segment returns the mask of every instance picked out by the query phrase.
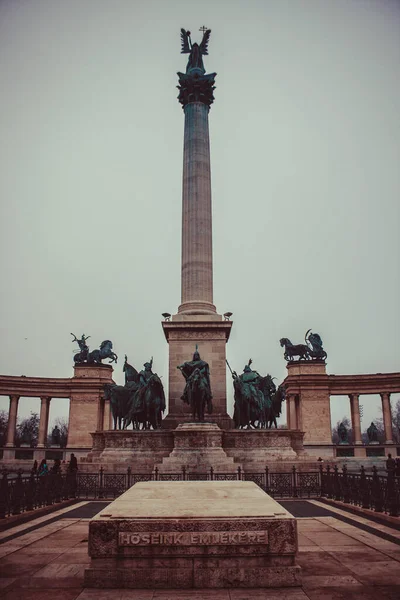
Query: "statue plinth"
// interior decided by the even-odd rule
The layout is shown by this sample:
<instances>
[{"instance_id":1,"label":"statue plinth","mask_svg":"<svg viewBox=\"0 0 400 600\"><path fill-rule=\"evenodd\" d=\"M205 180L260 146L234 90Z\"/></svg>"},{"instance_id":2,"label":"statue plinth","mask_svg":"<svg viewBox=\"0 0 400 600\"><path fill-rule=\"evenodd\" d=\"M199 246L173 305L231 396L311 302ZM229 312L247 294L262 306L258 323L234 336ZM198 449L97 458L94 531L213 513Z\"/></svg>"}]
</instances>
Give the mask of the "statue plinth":
<instances>
[{"instance_id":1,"label":"statue plinth","mask_svg":"<svg viewBox=\"0 0 400 600\"><path fill-rule=\"evenodd\" d=\"M223 429L231 428L233 424L231 417L227 414L226 403L226 342L228 341L232 325L231 321L223 321L221 315L173 315L173 321L162 322L163 330L169 346L169 402L168 415L163 421L162 428L175 428L178 424L192 421L190 407L181 400L185 385L185 380L177 366L191 359L197 343L202 360L209 363L211 388L213 396L213 414L209 415L206 413L205 420L217 424Z\"/></svg>"}]
</instances>

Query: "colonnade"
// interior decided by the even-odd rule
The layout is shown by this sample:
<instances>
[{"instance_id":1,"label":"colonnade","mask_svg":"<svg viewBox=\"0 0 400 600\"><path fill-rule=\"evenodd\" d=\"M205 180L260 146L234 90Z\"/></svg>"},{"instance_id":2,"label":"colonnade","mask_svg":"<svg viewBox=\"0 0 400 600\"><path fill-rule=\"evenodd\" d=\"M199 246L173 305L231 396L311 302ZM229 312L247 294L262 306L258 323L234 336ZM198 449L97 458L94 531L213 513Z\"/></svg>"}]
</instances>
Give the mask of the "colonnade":
<instances>
[{"instance_id":1,"label":"colonnade","mask_svg":"<svg viewBox=\"0 0 400 600\"><path fill-rule=\"evenodd\" d=\"M360 411L359 400L360 394L352 393L354 394L349 394L351 418L353 433L353 443L356 445L362 445ZM383 418L385 437L385 444L393 444L392 419L390 397L390 393L384 392L380 394L382 405Z\"/></svg>"},{"instance_id":2,"label":"colonnade","mask_svg":"<svg viewBox=\"0 0 400 600\"><path fill-rule=\"evenodd\" d=\"M10 395L9 414L7 429L6 443L5 448L15 447L15 439L17 420L18 406L20 397L16 395ZM41 397L40 417L37 448L45 448L46 437L48 429L49 416L51 397Z\"/></svg>"},{"instance_id":3,"label":"colonnade","mask_svg":"<svg viewBox=\"0 0 400 600\"><path fill-rule=\"evenodd\" d=\"M286 403L287 425L288 429L302 429L300 404L301 398L301 394L287 394L286 399ZM362 445L361 419L360 416L360 404L359 399L361 394L353 393L348 395L350 403L350 410L353 435L353 443L356 445ZM385 438L385 444L393 444L392 418L390 398L390 393L383 392L379 394L381 398Z\"/></svg>"}]
</instances>

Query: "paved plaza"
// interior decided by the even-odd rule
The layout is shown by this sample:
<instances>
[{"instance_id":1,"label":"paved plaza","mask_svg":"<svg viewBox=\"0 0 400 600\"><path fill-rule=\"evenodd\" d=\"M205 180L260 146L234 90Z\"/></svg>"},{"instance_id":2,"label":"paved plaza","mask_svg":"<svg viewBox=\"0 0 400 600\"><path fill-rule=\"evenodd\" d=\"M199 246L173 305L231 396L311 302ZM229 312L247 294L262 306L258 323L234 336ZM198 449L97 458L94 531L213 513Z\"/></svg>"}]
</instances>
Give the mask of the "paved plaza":
<instances>
[{"instance_id":1,"label":"paved plaza","mask_svg":"<svg viewBox=\"0 0 400 600\"><path fill-rule=\"evenodd\" d=\"M84 589L83 584L84 570L89 563L87 551L88 520L108 503L87 501L78 504L4 531L0 533L0 598L6 600L201 600L259 600L265 598L271 600L315 600L321 598L328 600L362 600L398 600L400 596L400 530L316 501L288 501L281 503L298 518L299 542L299 552L297 561L303 569L303 588L270 589L190 590L128 590Z\"/></svg>"}]
</instances>

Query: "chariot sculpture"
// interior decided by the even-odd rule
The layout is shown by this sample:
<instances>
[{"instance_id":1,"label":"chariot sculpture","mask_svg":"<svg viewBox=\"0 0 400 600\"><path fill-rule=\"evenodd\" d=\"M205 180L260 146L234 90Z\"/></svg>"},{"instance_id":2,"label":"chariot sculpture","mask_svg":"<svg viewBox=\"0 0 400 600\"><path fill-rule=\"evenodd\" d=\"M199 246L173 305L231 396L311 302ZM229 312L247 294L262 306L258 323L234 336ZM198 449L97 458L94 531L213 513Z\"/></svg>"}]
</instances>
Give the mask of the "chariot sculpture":
<instances>
[{"instance_id":1,"label":"chariot sculpture","mask_svg":"<svg viewBox=\"0 0 400 600\"><path fill-rule=\"evenodd\" d=\"M324 360L327 358L327 354L323 347L323 343L319 334L315 333L311 333L311 328L305 333L305 344L294 344L287 338L280 338L280 345L285 348L284 355L285 360L292 361L297 357L298 360Z\"/></svg>"}]
</instances>

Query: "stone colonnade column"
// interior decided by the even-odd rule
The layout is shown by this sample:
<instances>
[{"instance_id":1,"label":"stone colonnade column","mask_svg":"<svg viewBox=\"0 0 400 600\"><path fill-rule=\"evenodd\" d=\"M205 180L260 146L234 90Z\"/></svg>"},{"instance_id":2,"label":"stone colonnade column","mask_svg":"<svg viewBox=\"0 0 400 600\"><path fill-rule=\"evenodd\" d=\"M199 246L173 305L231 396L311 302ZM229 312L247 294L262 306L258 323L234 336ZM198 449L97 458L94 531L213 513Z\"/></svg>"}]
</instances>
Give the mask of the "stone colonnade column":
<instances>
[{"instance_id":1,"label":"stone colonnade column","mask_svg":"<svg viewBox=\"0 0 400 600\"><path fill-rule=\"evenodd\" d=\"M351 417L353 433L353 443L356 445L362 445L361 428L360 414L359 403L359 394L349 394L350 401Z\"/></svg>"},{"instance_id":2,"label":"stone colonnade column","mask_svg":"<svg viewBox=\"0 0 400 600\"><path fill-rule=\"evenodd\" d=\"M211 188L209 134L208 118L209 106L201 101L189 102L184 107L185 117L183 171L182 214L182 256L181 279L181 304L178 309L178 313L189 314L216 314L216 309L213 303L212 229Z\"/></svg>"},{"instance_id":3,"label":"stone colonnade column","mask_svg":"<svg viewBox=\"0 0 400 600\"><path fill-rule=\"evenodd\" d=\"M286 412L287 428L289 429L293 428L291 426L291 404L294 400L294 396L286 394Z\"/></svg>"},{"instance_id":4,"label":"stone colonnade column","mask_svg":"<svg viewBox=\"0 0 400 600\"><path fill-rule=\"evenodd\" d=\"M393 443L392 422L391 408L390 401L390 393L381 393L382 409L383 413L383 417L385 432L385 443Z\"/></svg>"},{"instance_id":5,"label":"stone colonnade column","mask_svg":"<svg viewBox=\"0 0 400 600\"><path fill-rule=\"evenodd\" d=\"M290 407L290 421L291 429L298 429L297 409L296 404L296 396L292 396L291 398Z\"/></svg>"},{"instance_id":6,"label":"stone colonnade column","mask_svg":"<svg viewBox=\"0 0 400 600\"><path fill-rule=\"evenodd\" d=\"M9 413L7 429L7 436L6 447L13 447L15 444L15 437L17 418L18 404L19 400L19 396L14 395L10 395L9 398L10 398Z\"/></svg>"},{"instance_id":7,"label":"stone colonnade column","mask_svg":"<svg viewBox=\"0 0 400 600\"><path fill-rule=\"evenodd\" d=\"M40 417L38 438L38 442L37 447L40 448L44 448L45 446L47 432L48 430L49 412L51 397L41 397Z\"/></svg>"}]
</instances>

